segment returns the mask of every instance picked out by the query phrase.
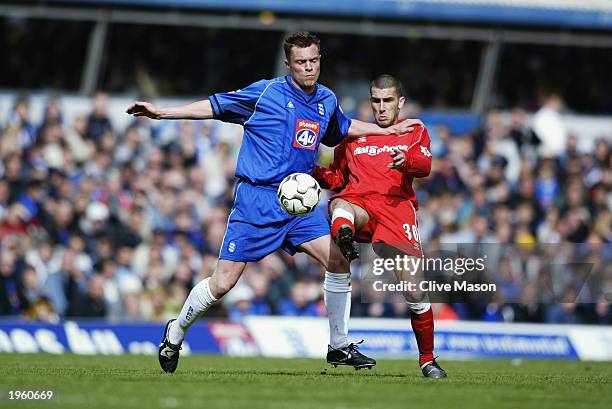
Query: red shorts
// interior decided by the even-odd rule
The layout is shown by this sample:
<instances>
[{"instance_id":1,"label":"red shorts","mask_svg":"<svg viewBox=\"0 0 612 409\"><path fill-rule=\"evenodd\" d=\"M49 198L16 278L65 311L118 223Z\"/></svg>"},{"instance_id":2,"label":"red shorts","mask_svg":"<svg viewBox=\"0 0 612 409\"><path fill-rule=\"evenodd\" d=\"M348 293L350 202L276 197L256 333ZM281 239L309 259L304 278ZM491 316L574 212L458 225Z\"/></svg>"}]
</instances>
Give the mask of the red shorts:
<instances>
[{"instance_id":1,"label":"red shorts","mask_svg":"<svg viewBox=\"0 0 612 409\"><path fill-rule=\"evenodd\" d=\"M363 243L384 243L399 249L405 253L419 257L423 255L420 241L415 207L411 201L407 199L390 197L377 194L358 196L340 193L331 197L330 202L335 199L340 198L360 207L368 213L369 217L368 223L356 232L355 241Z\"/></svg>"}]
</instances>

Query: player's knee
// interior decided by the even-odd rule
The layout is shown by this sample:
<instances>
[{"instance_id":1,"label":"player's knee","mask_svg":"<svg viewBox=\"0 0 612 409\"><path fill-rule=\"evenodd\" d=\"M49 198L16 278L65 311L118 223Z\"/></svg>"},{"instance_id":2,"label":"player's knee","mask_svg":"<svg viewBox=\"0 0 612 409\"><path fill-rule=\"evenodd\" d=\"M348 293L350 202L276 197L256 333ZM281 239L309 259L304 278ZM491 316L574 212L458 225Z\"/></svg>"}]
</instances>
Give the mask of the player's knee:
<instances>
[{"instance_id":1,"label":"player's knee","mask_svg":"<svg viewBox=\"0 0 612 409\"><path fill-rule=\"evenodd\" d=\"M411 293L405 294L406 300L411 311L417 314L421 314L427 312L431 307L429 296L426 292L415 292Z\"/></svg>"},{"instance_id":2,"label":"player's knee","mask_svg":"<svg viewBox=\"0 0 612 409\"><path fill-rule=\"evenodd\" d=\"M330 208L332 212L337 209L341 209L350 210L348 204L345 200L338 198L333 200L330 204Z\"/></svg>"},{"instance_id":3,"label":"player's knee","mask_svg":"<svg viewBox=\"0 0 612 409\"><path fill-rule=\"evenodd\" d=\"M417 308L418 308L417 304L424 304L427 300L426 295L424 292L420 291L411 291L413 292L408 292L404 293L404 298L405 296L406 301L410 306L414 305L416 309Z\"/></svg>"}]
</instances>

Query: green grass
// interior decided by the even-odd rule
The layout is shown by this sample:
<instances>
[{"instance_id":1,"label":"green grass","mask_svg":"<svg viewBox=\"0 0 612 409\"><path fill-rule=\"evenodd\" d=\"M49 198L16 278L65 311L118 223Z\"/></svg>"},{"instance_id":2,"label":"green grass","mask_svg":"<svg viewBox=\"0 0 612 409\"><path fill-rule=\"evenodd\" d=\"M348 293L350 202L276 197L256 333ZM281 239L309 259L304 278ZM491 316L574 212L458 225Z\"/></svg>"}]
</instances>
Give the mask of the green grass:
<instances>
[{"instance_id":1,"label":"green grass","mask_svg":"<svg viewBox=\"0 0 612 409\"><path fill-rule=\"evenodd\" d=\"M157 364L155 356L89 356L37 354L27 355L2 353L0 357L0 407L37 408L69 407L74 408L219 408L280 409L323 408L327 409L412 408L485 408L489 409L506 408L518 409L537 408L612 408L612 364L568 361L523 361L519 363L506 360L466 361L442 361L450 377L444 380L424 379L413 360L381 361L375 369L356 372L350 368L330 368L320 360L294 359L236 358L214 356L192 356L182 358L177 374L163 374ZM54 390L55 396L52 402L16 403L7 399L7 390Z\"/></svg>"}]
</instances>

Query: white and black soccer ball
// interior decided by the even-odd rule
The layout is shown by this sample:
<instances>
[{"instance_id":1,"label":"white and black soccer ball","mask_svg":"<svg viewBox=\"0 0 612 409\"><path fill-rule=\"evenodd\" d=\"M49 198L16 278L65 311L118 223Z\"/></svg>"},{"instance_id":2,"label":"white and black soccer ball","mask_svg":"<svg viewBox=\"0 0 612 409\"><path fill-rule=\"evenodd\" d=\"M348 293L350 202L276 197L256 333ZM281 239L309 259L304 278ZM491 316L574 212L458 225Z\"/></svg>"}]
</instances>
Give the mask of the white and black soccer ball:
<instances>
[{"instance_id":1,"label":"white and black soccer ball","mask_svg":"<svg viewBox=\"0 0 612 409\"><path fill-rule=\"evenodd\" d=\"M284 178L280 184L277 192L278 198L282 208L291 215L296 216L303 216L312 212L319 203L321 194L321 189L317 181L310 175L302 173L293 173Z\"/></svg>"}]
</instances>

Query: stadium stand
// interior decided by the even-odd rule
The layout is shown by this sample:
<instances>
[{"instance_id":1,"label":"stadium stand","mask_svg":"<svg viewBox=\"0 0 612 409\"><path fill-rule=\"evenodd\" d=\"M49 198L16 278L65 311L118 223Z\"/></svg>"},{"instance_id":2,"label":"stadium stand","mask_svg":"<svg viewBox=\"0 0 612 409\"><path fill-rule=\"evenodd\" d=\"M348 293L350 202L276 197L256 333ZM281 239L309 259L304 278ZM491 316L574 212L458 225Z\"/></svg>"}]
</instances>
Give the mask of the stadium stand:
<instances>
[{"instance_id":1,"label":"stadium stand","mask_svg":"<svg viewBox=\"0 0 612 409\"><path fill-rule=\"evenodd\" d=\"M5 4L0 9L0 49L7 57L0 65L0 181L0 315L54 322L69 317L162 321L175 316L192 286L212 272L232 200L233 173L241 136L240 129L210 121L186 122L131 121L123 112L131 96L194 98L221 90L238 88L258 78L275 76L278 47L286 26L276 25L286 15L330 16L329 2L312 0L301 5L284 1L257 2L223 2L223 13L272 11L279 14L266 30L160 26L152 23L114 22L108 30L95 87L104 90L89 100L73 95L85 88L92 27L87 8L81 11L86 18L67 21L17 18ZM501 46L492 93L482 110L471 111L485 43L474 41L474 31L463 30L457 40L426 31L377 38L334 32L325 33L323 81L337 90L348 113L368 119L367 80L388 69L405 82L411 100L403 115L421 117L429 125L435 162L432 174L418 185L421 237L432 253L451 243L472 243L505 248L484 279L501 287L496 298L465 303L446 298L436 304L437 319L610 324L612 210L612 132L608 117L572 119L588 137L568 126L567 112L606 115L612 110L612 98L605 86L612 64L609 45L578 46L581 37L611 30L609 1L585 0L445 1L447 13L440 14L440 0L392 0L357 2L336 0L332 16L358 26L364 17L425 23L468 24L473 29L526 26L535 31L552 28L559 37L576 39L572 45L509 41ZM211 314L239 321L248 315L325 316L320 285L323 272L302 254L292 258L280 252L248 266L242 281ZM358 273L367 260L355 267L354 316L399 317L408 314L404 303L359 303ZM170 1L99 1L91 4L118 7L117 19L138 7L165 12ZM172 10L218 11L219 1L172 1ZM568 262L557 275L542 267L555 262ZM40 4L83 5L76 0ZM573 264L590 263L588 273ZM329 161L329 151L322 152L321 161ZM138 48L145 40L154 45Z\"/></svg>"},{"instance_id":2,"label":"stadium stand","mask_svg":"<svg viewBox=\"0 0 612 409\"><path fill-rule=\"evenodd\" d=\"M223 235L232 195L232 181L240 132L212 121L174 123L139 120L120 130L108 114L106 93L99 93L92 99L90 112L66 123L59 99L49 98L43 121L31 121L27 99L19 99L6 122L2 124L0 197L1 283L2 314L54 319L66 317L103 317L112 319L163 320L176 313L193 284L210 274ZM551 322L610 323L609 301L604 298L609 285L612 170L609 139L598 139L588 151L578 151L576 137L569 134L564 145L552 144L527 125L525 111L515 107L507 124L497 110L488 113L483 125L470 134L453 135L442 125L433 130L434 169L430 177L419 183L421 234L424 243L494 243L508 248L489 280L503 288L497 300L481 300L468 309L461 303L440 304L446 318ZM319 285L323 272L303 255L292 258L280 252L248 267L241 283L214 313L236 319L247 314L324 315ZM540 244L573 243L567 261L585 260L585 250L594 264L588 280L580 278L578 270L556 277L552 288L562 287L570 301L559 305L547 286L545 269L538 267L550 261ZM407 312L403 304L355 304L354 315L401 317ZM559 107L555 97L530 122L538 124L538 118Z\"/></svg>"}]
</instances>

